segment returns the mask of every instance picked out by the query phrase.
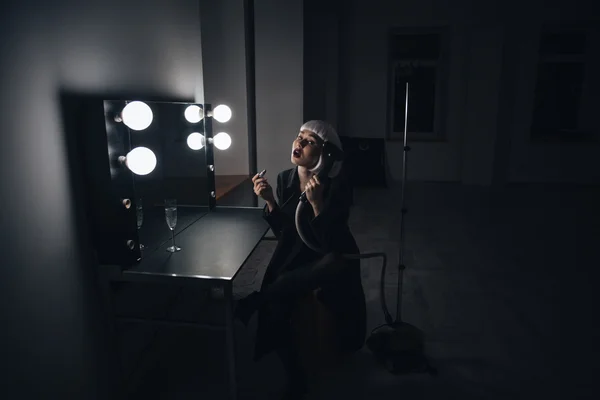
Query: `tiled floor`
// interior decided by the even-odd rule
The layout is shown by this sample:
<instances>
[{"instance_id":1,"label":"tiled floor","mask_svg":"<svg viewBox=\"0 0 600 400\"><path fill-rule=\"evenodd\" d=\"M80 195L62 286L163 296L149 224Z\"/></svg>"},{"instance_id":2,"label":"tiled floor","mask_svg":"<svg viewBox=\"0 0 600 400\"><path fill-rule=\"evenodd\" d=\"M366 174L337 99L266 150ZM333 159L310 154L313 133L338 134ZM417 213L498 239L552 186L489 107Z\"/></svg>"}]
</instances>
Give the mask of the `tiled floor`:
<instances>
[{"instance_id":1,"label":"tiled floor","mask_svg":"<svg viewBox=\"0 0 600 400\"><path fill-rule=\"evenodd\" d=\"M426 375L392 376L375 363L367 349L357 354L352 363L334 374L310 396L315 399L337 397L363 399L405 398L424 399L510 399L541 398L564 399L591 398L597 377L597 367L598 313L593 306L597 296L594 291L599 274L600 196L598 189L548 186L522 186L501 191L448 184L412 184L407 193L407 203L403 308L405 320L425 331L428 356L439 371L437 378ZM157 399L224 398L224 359L222 335L191 331L164 330L158 333L156 344L145 363L147 373L140 378L136 397ZM389 307L395 310L399 228L399 189L358 189L351 225L362 252L385 251L389 256L386 284ZM276 358L270 356L255 365L250 358L254 331L240 326L237 333L241 399L267 399L276 394L283 378ZM236 282L236 294L240 296L254 289L259 283L274 246L274 242L264 242L253 254ZM369 306L369 328L384 322L377 297L380 261L367 259L362 265L363 279ZM214 313L214 301L198 293L182 291L177 312ZM131 299L150 308L152 298L157 309L169 293L157 288L135 288L128 292ZM133 343L140 345L153 333L145 328L122 327L123 341L131 350ZM127 359L132 360L137 352L130 350Z\"/></svg>"}]
</instances>

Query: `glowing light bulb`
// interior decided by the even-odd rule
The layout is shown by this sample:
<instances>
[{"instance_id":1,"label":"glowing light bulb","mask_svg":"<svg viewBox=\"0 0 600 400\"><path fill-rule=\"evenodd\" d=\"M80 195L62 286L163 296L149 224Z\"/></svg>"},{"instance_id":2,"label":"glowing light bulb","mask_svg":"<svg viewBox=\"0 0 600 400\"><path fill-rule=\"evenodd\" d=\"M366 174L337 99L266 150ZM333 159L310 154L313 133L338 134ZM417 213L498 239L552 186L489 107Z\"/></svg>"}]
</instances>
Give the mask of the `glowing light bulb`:
<instances>
[{"instance_id":1,"label":"glowing light bulb","mask_svg":"<svg viewBox=\"0 0 600 400\"><path fill-rule=\"evenodd\" d=\"M199 150L203 148L205 141L205 139L203 135L197 132L192 132L187 138L187 143L190 149L195 150Z\"/></svg>"},{"instance_id":2,"label":"glowing light bulb","mask_svg":"<svg viewBox=\"0 0 600 400\"><path fill-rule=\"evenodd\" d=\"M214 136L214 145L220 150L225 150L229 148L232 142L230 135L224 132L221 132Z\"/></svg>"},{"instance_id":3,"label":"glowing light bulb","mask_svg":"<svg viewBox=\"0 0 600 400\"><path fill-rule=\"evenodd\" d=\"M127 167L134 173L138 175L146 175L152 172L155 168L157 164L157 159L154 153L149 149L145 147L136 147L129 152L126 157L120 157L120 160L124 162Z\"/></svg>"},{"instance_id":4,"label":"glowing light bulb","mask_svg":"<svg viewBox=\"0 0 600 400\"><path fill-rule=\"evenodd\" d=\"M123 123L133 130L140 131L145 129L149 127L152 122L153 118L153 114L151 109L146 103L139 101L134 101L127 104L124 108L122 112L122 117Z\"/></svg>"},{"instance_id":5,"label":"glowing light bulb","mask_svg":"<svg viewBox=\"0 0 600 400\"><path fill-rule=\"evenodd\" d=\"M196 105L190 105L185 109L184 114L185 117L188 122L192 123L196 123L200 122L203 118L204 117L204 113L203 109Z\"/></svg>"},{"instance_id":6,"label":"glowing light bulb","mask_svg":"<svg viewBox=\"0 0 600 400\"><path fill-rule=\"evenodd\" d=\"M228 106L224 105L219 105L213 109L213 118L219 122L224 123L230 120L232 116L232 111Z\"/></svg>"}]
</instances>

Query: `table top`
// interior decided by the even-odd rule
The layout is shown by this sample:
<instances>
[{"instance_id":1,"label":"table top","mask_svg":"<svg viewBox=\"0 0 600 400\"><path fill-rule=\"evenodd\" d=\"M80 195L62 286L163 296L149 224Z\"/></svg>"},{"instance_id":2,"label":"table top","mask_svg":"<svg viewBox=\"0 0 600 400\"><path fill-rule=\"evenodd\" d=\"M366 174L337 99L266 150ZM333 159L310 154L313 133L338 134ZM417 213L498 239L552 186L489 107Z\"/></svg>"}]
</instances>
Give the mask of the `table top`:
<instances>
[{"instance_id":1,"label":"table top","mask_svg":"<svg viewBox=\"0 0 600 400\"><path fill-rule=\"evenodd\" d=\"M139 278L172 278L231 281L235 276L269 229L268 224L264 221L262 208L222 207L217 207L176 235L175 239L176 245L183 249L173 254L165 250L171 245L171 241L163 244L155 251L144 258L136 265L123 271L123 278L134 279Z\"/></svg>"},{"instance_id":2,"label":"table top","mask_svg":"<svg viewBox=\"0 0 600 400\"><path fill-rule=\"evenodd\" d=\"M164 205L147 207L143 207L143 223L141 227L138 231L138 241L145 246L145 250L141 255L151 254L164 243L171 240L171 232L168 228L165 218L165 210ZM182 231L209 212L209 208L201 206L183 206L179 205L177 211L178 217L176 233Z\"/></svg>"}]
</instances>

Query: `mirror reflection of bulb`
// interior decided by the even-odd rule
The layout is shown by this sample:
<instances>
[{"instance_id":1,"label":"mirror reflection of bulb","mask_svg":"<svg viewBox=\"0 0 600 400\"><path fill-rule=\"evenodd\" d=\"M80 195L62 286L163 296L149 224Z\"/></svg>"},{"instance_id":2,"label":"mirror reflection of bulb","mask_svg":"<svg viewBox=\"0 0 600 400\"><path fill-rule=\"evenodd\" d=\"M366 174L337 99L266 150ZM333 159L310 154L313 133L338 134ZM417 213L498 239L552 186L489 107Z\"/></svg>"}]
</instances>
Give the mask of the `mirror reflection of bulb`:
<instances>
[{"instance_id":1,"label":"mirror reflection of bulb","mask_svg":"<svg viewBox=\"0 0 600 400\"><path fill-rule=\"evenodd\" d=\"M205 139L203 135L197 132L192 132L187 138L187 144L191 150L199 150L203 148L205 141Z\"/></svg>"},{"instance_id":2,"label":"mirror reflection of bulb","mask_svg":"<svg viewBox=\"0 0 600 400\"><path fill-rule=\"evenodd\" d=\"M225 150L229 148L232 142L230 135L224 132L221 132L214 136L214 145L220 150Z\"/></svg>"},{"instance_id":3,"label":"mirror reflection of bulb","mask_svg":"<svg viewBox=\"0 0 600 400\"><path fill-rule=\"evenodd\" d=\"M131 129L138 131L143 130L149 127L152 122L153 118L153 114L151 109L146 103L139 101L134 101L127 104L124 108L122 112L122 117L123 123Z\"/></svg>"},{"instance_id":4,"label":"mirror reflection of bulb","mask_svg":"<svg viewBox=\"0 0 600 400\"><path fill-rule=\"evenodd\" d=\"M232 116L232 110L226 105L219 105L213 109L213 118L219 122L224 123L230 120Z\"/></svg>"},{"instance_id":5,"label":"mirror reflection of bulb","mask_svg":"<svg viewBox=\"0 0 600 400\"><path fill-rule=\"evenodd\" d=\"M203 109L196 105L190 105L185 109L184 114L185 117L188 122L193 123L197 123L201 121L203 119L204 115Z\"/></svg>"},{"instance_id":6,"label":"mirror reflection of bulb","mask_svg":"<svg viewBox=\"0 0 600 400\"><path fill-rule=\"evenodd\" d=\"M136 147L130 151L127 155L124 160L127 167L134 173L138 175L146 175L152 172L155 168L157 164L157 159L154 153L149 149L145 147Z\"/></svg>"}]
</instances>

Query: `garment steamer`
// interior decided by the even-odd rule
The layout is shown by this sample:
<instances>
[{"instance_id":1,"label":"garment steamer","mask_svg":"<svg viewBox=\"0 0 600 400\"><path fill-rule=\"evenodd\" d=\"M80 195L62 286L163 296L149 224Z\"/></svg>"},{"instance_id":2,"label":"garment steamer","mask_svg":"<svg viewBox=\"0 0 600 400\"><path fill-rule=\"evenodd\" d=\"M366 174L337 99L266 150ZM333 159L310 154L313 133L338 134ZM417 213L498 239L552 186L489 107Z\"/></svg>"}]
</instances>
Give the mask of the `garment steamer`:
<instances>
[{"instance_id":1,"label":"garment steamer","mask_svg":"<svg viewBox=\"0 0 600 400\"><path fill-rule=\"evenodd\" d=\"M380 292L381 298L381 302L386 321L388 324L393 322L392 318L387 308L384 297L384 278L387 262L387 255L384 253L365 253L363 254L341 254L342 258L350 260L374 258L382 258L383 265L382 270ZM317 175L321 181L326 180L331 169L336 161L342 161L344 152L328 142L323 145L323 157L324 167ZM302 231L301 216L307 201L306 192L303 192L300 197L300 200L296 209L295 216L295 222L297 231L302 241L312 250L325 255L327 251L311 241Z\"/></svg>"},{"instance_id":2,"label":"garment steamer","mask_svg":"<svg viewBox=\"0 0 600 400\"><path fill-rule=\"evenodd\" d=\"M437 373L429 364L424 354L424 339L422 331L414 326L403 321L401 317L403 274L405 267L403 258L404 248L404 217L407 211L404 207L405 195L406 169L407 153L410 149L407 143L408 97L408 82L406 88L405 115L401 196L400 210L401 208L398 278L396 320L393 319L388 309L385 298L385 275L387 264L387 255L383 253L341 254L342 258L350 260L374 258L382 258L382 264L380 283L380 302L386 323L374 329L366 342L367 346L374 355L378 362L382 363L388 371L395 374L419 372L428 372L432 374ZM325 166L317 175L321 179L326 179L335 161L340 161L344 158L342 150L327 142L323 146L323 159ZM311 241L302 231L301 216L307 202L306 193L302 192L295 214L295 221L298 234L307 247L318 253L325 254L326 250Z\"/></svg>"}]
</instances>

